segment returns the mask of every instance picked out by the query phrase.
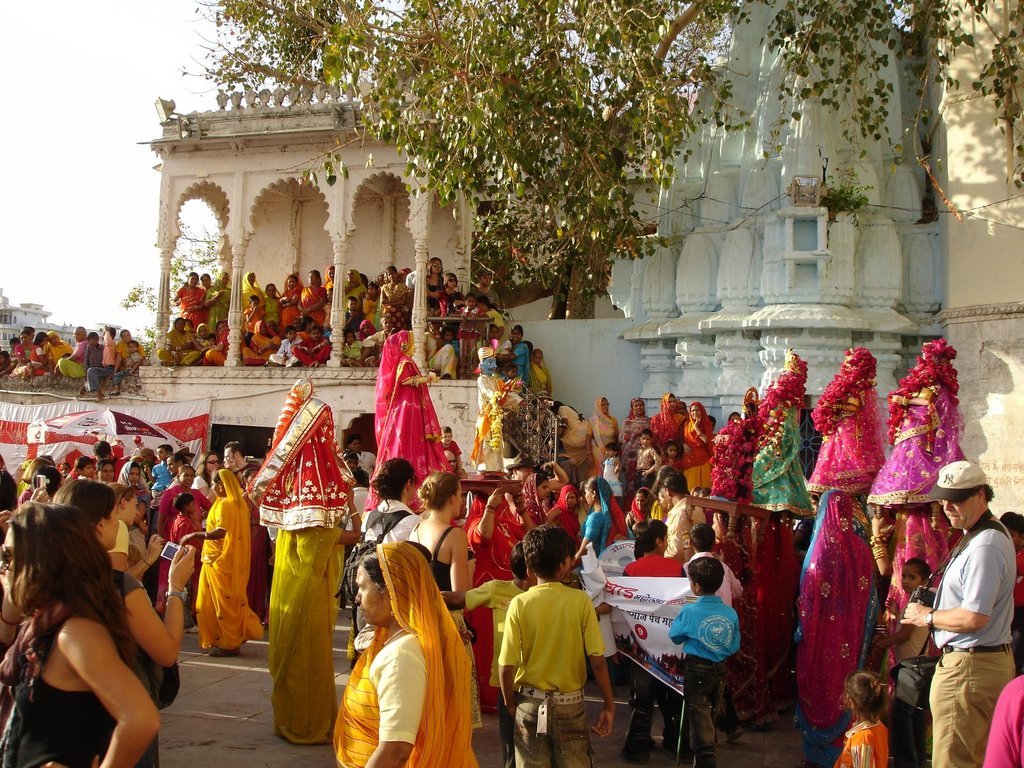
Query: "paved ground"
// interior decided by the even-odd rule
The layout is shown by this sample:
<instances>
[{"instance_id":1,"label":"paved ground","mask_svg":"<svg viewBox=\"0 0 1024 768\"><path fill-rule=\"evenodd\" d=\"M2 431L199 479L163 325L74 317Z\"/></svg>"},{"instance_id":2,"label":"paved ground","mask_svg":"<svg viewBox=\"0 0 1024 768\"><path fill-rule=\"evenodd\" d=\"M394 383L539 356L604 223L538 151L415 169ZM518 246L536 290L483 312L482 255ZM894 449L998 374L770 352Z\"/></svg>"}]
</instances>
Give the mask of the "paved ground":
<instances>
[{"instance_id":1,"label":"paved ground","mask_svg":"<svg viewBox=\"0 0 1024 768\"><path fill-rule=\"evenodd\" d=\"M274 736L270 700L271 679L266 664L268 644L264 641L247 643L240 658L214 659L200 653L196 635L186 635L181 660L181 690L174 704L162 713L161 758L162 768L250 768L269 767L334 768L336 764L331 746L296 747ZM778 722L772 730L745 734L737 743L721 745L718 752L720 768L791 767L802 761L797 733L788 722ZM627 703L628 685L616 687L617 710L614 734L606 739L593 739L596 767L628 765L619 758L629 714ZM484 715L484 727L475 733L474 748L481 768L500 767L496 717ZM348 663L343 651L347 627L338 625L335 638L336 679L340 692L347 679ZM666 752L652 754L650 766L672 766L674 758ZM590 703L595 712L599 709L599 698Z\"/></svg>"}]
</instances>

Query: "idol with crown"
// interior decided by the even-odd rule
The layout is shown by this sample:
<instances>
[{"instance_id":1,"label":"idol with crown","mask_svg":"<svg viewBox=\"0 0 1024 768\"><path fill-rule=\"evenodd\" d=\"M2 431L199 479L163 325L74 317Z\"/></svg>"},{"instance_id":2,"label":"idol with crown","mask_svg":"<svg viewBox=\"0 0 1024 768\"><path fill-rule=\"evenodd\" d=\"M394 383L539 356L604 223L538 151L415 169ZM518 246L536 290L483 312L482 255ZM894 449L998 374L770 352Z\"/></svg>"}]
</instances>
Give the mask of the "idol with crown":
<instances>
[{"instance_id":1,"label":"idol with crown","mask_svg":"<svg viewBox=\"0 0 1024 768\"><path fill-rule=\"evenodd\" d=\"M493 349L489 347L480 347L478 351L480 373L477 380L479 412L476 425L476 433L471 458L477 468L486 471L500 471L504 470L503 455L503 446L504 440L502 426L505 412L517 410L522 398L515 392L522 385L519 379L507 381L498 374L498 363Z\"/></svg>"}]
</instances>

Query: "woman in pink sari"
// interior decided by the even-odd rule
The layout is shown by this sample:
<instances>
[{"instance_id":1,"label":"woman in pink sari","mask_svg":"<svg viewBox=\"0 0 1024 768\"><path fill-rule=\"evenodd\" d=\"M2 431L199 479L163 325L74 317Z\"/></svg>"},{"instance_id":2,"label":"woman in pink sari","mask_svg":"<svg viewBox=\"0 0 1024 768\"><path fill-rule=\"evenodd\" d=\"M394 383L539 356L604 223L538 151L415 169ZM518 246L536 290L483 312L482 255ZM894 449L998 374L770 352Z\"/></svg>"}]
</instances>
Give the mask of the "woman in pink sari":
<instances>
[{"instance_id":1,"label":"woman in pink sari","mask_svg":"<svg viewBox=\"0 0 1024 768\"><path fill-rule=\"evenodd\" d=\"M625 495L628 500L635 494L637 486L636 467L637 455L640 448L640 433L646 429L650 429L650 420L646 415L646 407L643 399L638 397L630 401L630 413L623 421L620 434L621 453L622 463L626 477Z\"/></svg>"},{"instance_id":2,"label":"woman in pink sari","mask_svg":"<svg viewBox=\"0 0 1024 768\"><path fill-rule=\"evenodd\" d=\"M882 443L882 434L878 413L875 380L877 363L874 357L865 347L848 350L840 370L824 391L812 413L815 428L822 434L823 442L814 470L808 483L808 491L814 494L821 494L833 488L857 496L866 494L885 460Z\"/></svg>"},{"instance_id":3,"label":"woman in pink sari","mask_svg":"<svg viewBox=\"0 0 1024 768\"><path fill-rule=\"evenodd\" d=\"M399 331L388 337L384 344L376 385L376 405L375 432L378 449L376 466L380 467L391 458L404 458L412 464L415 472L415 483L417 488L430 473L437 471L448 471L449 465L441 445L441 429L427 386L438 380L434 373L422 374L411 357L415 348L411 333L407 331ZM374 509L378 502L371 486L366 509Z\"/></svg>"},{"instance_id":4,"label":"woman in pink sari","mask_svg":"<svg viewBox=\"0 0 1024 768\"><path fill-rule=\"evenodd\" d=\"M680 402L672 393L666 393L661 399L661 405L660 412L650 419L650 427L655 439L657 449L664 454L666 442L671 441L682 442L682 426L687 417L680 410ZM682 410L685 411L685 403L682 403Z\"/></svg>"},{"instance_id":5,"label":"woman in pink sari","mask_svg":"<svg viewBox=\"0 0 1024 768\"><path fill-rule=\"evenodd\" d=\"M850 716L843 704L844 683L847 675L863 667L873 633L878 601L874 585L874 564L868 541L867 520L859 504L850 495L831 489L820 501L814 530L803 568L797 605L798 615L796 670L798 699L797 714L806 762L824 766L834 765L842 747L844 734L850 724Z\"/></svg>"}]
</instances>

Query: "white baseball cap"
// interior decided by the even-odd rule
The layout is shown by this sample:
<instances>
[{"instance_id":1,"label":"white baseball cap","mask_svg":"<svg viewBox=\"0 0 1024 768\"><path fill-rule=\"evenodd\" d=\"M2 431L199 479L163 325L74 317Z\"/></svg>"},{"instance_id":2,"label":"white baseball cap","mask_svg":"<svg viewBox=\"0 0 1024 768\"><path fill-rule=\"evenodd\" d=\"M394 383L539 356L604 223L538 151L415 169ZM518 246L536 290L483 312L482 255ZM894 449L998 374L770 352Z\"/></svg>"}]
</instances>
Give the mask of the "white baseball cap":
<instances>
[{"instance_id":1,"label":"white baseball cap","mask_svg":"<svg viewBox=\"0 0 1024 768\"><path fill-rule=\"evenodd\" d=\"M974 494L978 488L988 484L988 480L983 470L977 465L965 460L961 460L946 465L939 472L937 481L929 493L929 498L933 500L946 500L956 502L962 502Z\"/></svg>"}]
</instances>

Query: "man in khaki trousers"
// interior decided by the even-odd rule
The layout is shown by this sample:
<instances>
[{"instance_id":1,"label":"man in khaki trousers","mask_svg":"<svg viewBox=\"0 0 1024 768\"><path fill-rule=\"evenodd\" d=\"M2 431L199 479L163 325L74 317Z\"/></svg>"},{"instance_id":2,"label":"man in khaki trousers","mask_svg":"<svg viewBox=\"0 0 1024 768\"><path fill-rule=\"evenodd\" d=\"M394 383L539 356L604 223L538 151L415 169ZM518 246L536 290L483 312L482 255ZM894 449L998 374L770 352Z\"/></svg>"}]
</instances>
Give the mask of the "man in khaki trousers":
<instances>
[{"instance_id":1,"label":"man in khaki trousers","mask_svg":"<svg viewBox=\"0 0 1024 768\"><path fill-rule=\"evenodd\" d=\"M1007 531L988 509L993 493L981 468L969 462L961 460L943 467L929 497L940 502L952 527L965 534L952 552L941 581L934 609L914 602L907 607L904 622L933 628L935 643L942 651L931 686L930 701L933 724L933 768L968 768L982 765L992 716L999 693L1015 674L1010 646L1014 583L1016 577L1015 552Z\"/></svg>"}]
</instances>

